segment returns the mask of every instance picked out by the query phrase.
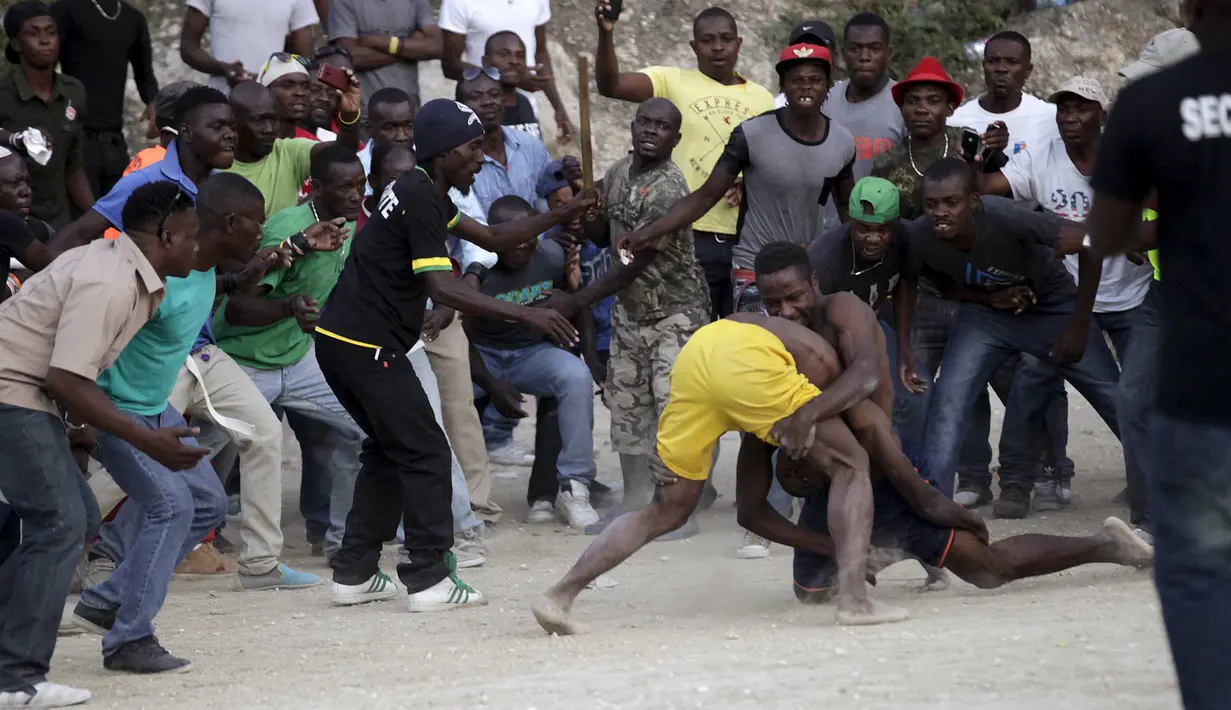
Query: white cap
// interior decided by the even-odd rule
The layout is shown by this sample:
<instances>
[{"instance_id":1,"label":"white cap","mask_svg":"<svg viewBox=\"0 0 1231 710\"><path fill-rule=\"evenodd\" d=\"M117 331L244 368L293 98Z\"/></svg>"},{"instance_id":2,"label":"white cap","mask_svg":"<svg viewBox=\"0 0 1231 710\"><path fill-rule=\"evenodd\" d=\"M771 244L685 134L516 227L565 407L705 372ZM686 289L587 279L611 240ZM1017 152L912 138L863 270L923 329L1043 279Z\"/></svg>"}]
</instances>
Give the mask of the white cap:
<instances>
[{"instance_id":1,"label":"white cap","mask_svg":"<svg viewBox=\"0 0 1231 710\"><path fill-rule=\"evenodd\" d=\"M258 82L267 87L282 77L297 74L309 75L303 58L298 55L288 55L280 52L272 55L262 69L258 77Z\"/></svg>"},{"instance_id":2,"label":"white cap","mask_svg":"<svg viewBox=\"0 0 1231 710\"><path fill-rule=\"evenodd\" d=\"M1071 94L1099 104L1104 107L1108 106L1109 102L1106 94L1099 82L1092 78L1081 76L1071 78L1065 82L1049 97L1048 102L1055 103L1063 94Z\"/></svg>"},{"instance_id":3,"label":"white cap","mask_svg":"<svg viewBox=\"0 0 1231 710\"><path fill-rule=\"evenodd\" d=\"M1183 28L1175 28L1162 32L1149 40L1138 59L1120 70L1120 75L1130 80L1140 79L1179 62L1197 53L1200 48L1196 36L1190 31Z\"/></svg>"}]
</instances>

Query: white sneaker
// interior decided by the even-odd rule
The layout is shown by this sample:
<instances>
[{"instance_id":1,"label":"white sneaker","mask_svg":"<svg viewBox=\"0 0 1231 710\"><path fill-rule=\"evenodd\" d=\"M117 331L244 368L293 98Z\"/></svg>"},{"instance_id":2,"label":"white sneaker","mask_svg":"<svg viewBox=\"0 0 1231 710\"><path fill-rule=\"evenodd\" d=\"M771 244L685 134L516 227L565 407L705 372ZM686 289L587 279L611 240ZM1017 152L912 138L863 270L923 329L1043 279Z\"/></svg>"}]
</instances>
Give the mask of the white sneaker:
<instances>
[{"instance_id":1,"label":"white sneaker","mask_svg":"<svg viewBox=\"0 0 1231 710\"><path fill-rule=\"evenodd\" d=\"M488 451L489 462L500 465L511 466L531 466L535 460L535 456L512 441L504 446Z\"/></svg>"},{"instance_id":2,"label":"white sneaker","mask_svg":"<svg viewBox=\"0 0 1231 710\"><path fill-rule=\"evenodd\" d=\"M486 552L478 533L474 529L455 534L455 543L452 549L459 569L471 568L483 565L486 561Z\"/></svg>"},{"instance_id":3,"label":"white sneaker","mask_svg":"<svg viewBox=\"0 0 1231 710\"><path fill-rule=\"evenodd\" d=\"M410 612L420 612L443 611L460 608L486 605L487 601L482 593L463 582L454 572L456 562L449 558L453 555L447 552L447 562L451 570L448 576L432 587L409 595L408 606Z\"/></svg>"},{"instance_id":4,"label":"white sneaker","mask_svg":"<svg viewBox=\"0 0 1231 710\"><path fill-rule=\"evenodd\" d=\"M763 559L769 557L770 542L764 538L757 535L749 531L745 531L742 546L737 549L736 554L737 558L742 559Z\"/></svg>"},{"instance_id":5,"label":"white sneaker","mask_svg":"<svg viewBox=\"0 0 1231 710\"><path fill-rule=\"evenodd\" d=\"M89 701L92 696L91 691L45 681L32 686L33 694L25 690L0 692L0 708L58 708L83 704Z\"/></svg>"},{"instance_id":6,"label":"white sneaker","mask_svg":"<svg viewBox=\"0 0 1231 710\"><path fill-rule=\"evenodd\" d=\"M589 502L589 491L587 485L582 481L570 480L558 495L557 500L558 512L568 525L575 528L584 528L599 521L599 516Z\"/></svg>"},{"instance_id":7,"label":"white sneaker","mask_svg":"<svg viewBox=\"0 0 1231 710\"><path fill-rule=\"evenodd\" d=\"M531 507L527 518L527 522L533 524L539 524L550 523L555 520L555 510L552 501L541 500L535 502Z\"/></svg>"},{"instance_id":8,"label":"white sneaker","mask_svg":"<svg viewBox=\"0 0 1231 710\"><path fill-rule=\"evenodd\" d=\"M399 591L390 577L378 570L374 576L367 581L358 585L345 585L333 582L332 604L346 606L390 599L398 595Z\"/></svg>"}]
</instances>

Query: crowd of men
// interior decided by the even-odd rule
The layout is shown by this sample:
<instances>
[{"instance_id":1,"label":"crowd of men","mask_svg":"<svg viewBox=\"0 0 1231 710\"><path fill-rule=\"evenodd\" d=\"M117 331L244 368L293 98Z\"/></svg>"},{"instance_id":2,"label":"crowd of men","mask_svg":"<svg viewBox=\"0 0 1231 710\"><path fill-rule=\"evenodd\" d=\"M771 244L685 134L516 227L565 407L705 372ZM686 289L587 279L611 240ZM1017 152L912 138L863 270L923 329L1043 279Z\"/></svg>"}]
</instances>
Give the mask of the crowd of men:
<instances>
[{"instance_id":1,"label":"crowd of men","mask_svg":"<svg viewBox=\"0 0 1231 710\"><path fill-rule=\"evenodd\" d=\"M878 14L856 13L837 34L820 19L796 25L774 63L779 86L765 88L739 74L740 28L730 11L712 6L692 24L696 66L621 70L615 47L620 12L597 0L596 85L602 95L636 104L627 154L588 189L577 158L553 159L540 124L540 93L554 112L556 141L567 149L576 132L557 91L548 48L549 0L444 1L438 22L426 0L189 0L180 56L209 81L157 84L145 18L124 0L21 0L3 16L11 71L0 82L0 257L12 262L0 314L0 707L59 707L87 702L91 693L46 679L58 633L99 633L106 669L142 674L190 670L156 639L154 622L175 575L234 577L243 591L310 589L323 579L287 565L282 525L283 417L302 449L299 505L311 554L329 561L333 604L353 605L406 596L412 613L487 604L457 570L486 564L485 528L504 514L492 496L491 465L530 466L527 523L561 522L598 538L532 611L548 632L578 633L570 608L579 592L648 542L697 535L696 514L717 497L710 479L724 432L744 432L735 472L742 559L766 558L773 542L795 548L792 588L802 603L834 602L839 624L874 624L905 620L906 612L871 598L867 581L890 562L915 558L941 586L948 570L984 589L1093 562L1151 566L1155 540L1177 560L1158 578L1186 701L1196 708L1228 682L1192 644L1227 626L1212 587L1194 602L1182 578L1195 570L1225 579L1225 560L1183 511L1225 512L1226 406L1201 392L1220 365L1196 334L1163 338L1164 328L1203 329L1227 319L1195 291L1225 252L1209 223L1184 213L1210 192L1157 154L1166 141L1229 140L1223 87L1179 108L1184 126L1131 124L1096 80L1075 75L1048 97L1030 96L1031 42L1010 30L985 41L983 90L973 97L931 56L898 81L889 76L894 31ZM991 543L977 507L1007 519L1070 505L1076 464L1068 457L1067 380L1123 442L1129 524L1112 517L1090 537L1021 536ZM1155 95L1179 91L1152 74L1184 61L1225 71L1231 11L1226 0L1187 0L1187 28L1161 33L1123 73L1141 116ZM155 145L130 157L121 119L130 63ZM595 400L608 408L623 493L596 480ZM1178 461L1207 483L1202 502L1160 483L1159 461ZM428 100L419 92L419 62L439 59L456 95ZM992 489L989 384L1007 409L999 445L999 496ZM533 452L513 442L526 394L537 398ZM1163 300L1156 242L1182 278ZM399 586L379 567L384 544L397 540ZM1185 255L1177 223L1206 240Z\"/></svg>"}]
</instances>

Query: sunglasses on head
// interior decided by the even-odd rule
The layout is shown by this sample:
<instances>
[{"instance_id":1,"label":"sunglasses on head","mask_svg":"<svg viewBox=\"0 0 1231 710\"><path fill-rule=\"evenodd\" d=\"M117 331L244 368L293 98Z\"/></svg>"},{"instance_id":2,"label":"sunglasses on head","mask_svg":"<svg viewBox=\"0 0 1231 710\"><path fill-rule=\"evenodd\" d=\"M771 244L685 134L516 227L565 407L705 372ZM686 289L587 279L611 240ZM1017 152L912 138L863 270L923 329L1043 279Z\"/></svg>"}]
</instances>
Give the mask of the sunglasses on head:
<instances>
[{"instance_id":1,"label":"sunglasses on head","mask_svg":"<svg viewBox=\"0 0 1231 710\"><path fill-rule=\"evenodd\" d=\"M298 54L283 52L276 52L270 55L270 61L288 62L292 61L297 62L307 69L310 63L306 57Z\"/></svg>"},{"instance_id":2,"label":"sunglasses on head","mask_svg":"<svg viewBox=\"0 0 1231 710\"><path fill-rule=\"evenodd\" d=\"M182 187L177 184L177 190L172 200L165 209L161 212L156 233L159 238L163 236L166 220L168 219L183 195L185 194Z\"/></svg>"},{"instance_id":3,"label":"sunglasses on head","mask_svg":"<svg viewBox=\"0 0 1231 710\"><path fill-rule=\"evenodd\" d=\"M501 76L499 70L493 67L467 67L462 74L463 80L468 82L477 79L482 74L495 81L500 82Z\"/></svg>"}]
</instances>

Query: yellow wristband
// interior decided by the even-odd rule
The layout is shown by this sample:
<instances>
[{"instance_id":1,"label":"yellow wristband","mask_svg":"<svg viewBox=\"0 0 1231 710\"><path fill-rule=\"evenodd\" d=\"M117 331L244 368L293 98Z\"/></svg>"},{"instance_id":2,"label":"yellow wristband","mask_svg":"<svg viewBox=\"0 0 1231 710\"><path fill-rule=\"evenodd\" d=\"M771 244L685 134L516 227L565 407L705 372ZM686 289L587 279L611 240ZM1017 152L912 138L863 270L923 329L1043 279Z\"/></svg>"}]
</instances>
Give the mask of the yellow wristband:
<instances>
[{"instance_id":1,"label":"yellow wristband","mask_svg":"<svg viewBox=\"0 0 1231 710\"><path fill-rule=\"evenodd\" d=\"M394 36L390 38L388 53L392 55L397 55L400 42L400 37Z\"/></svg>"},{"instance_id":2,"label":"yellow wristband","mask_svg":"<svg viewBox=\"0 0 1231 710\"><path fill-rule=\"evenodd\" d=\"M361 114L357 112L355 115L354 119L348 122L343 117L340 111L337 114L337 119L340 125L349 126L355 125L359 121Z\"/></svg>"}]
</instances>

